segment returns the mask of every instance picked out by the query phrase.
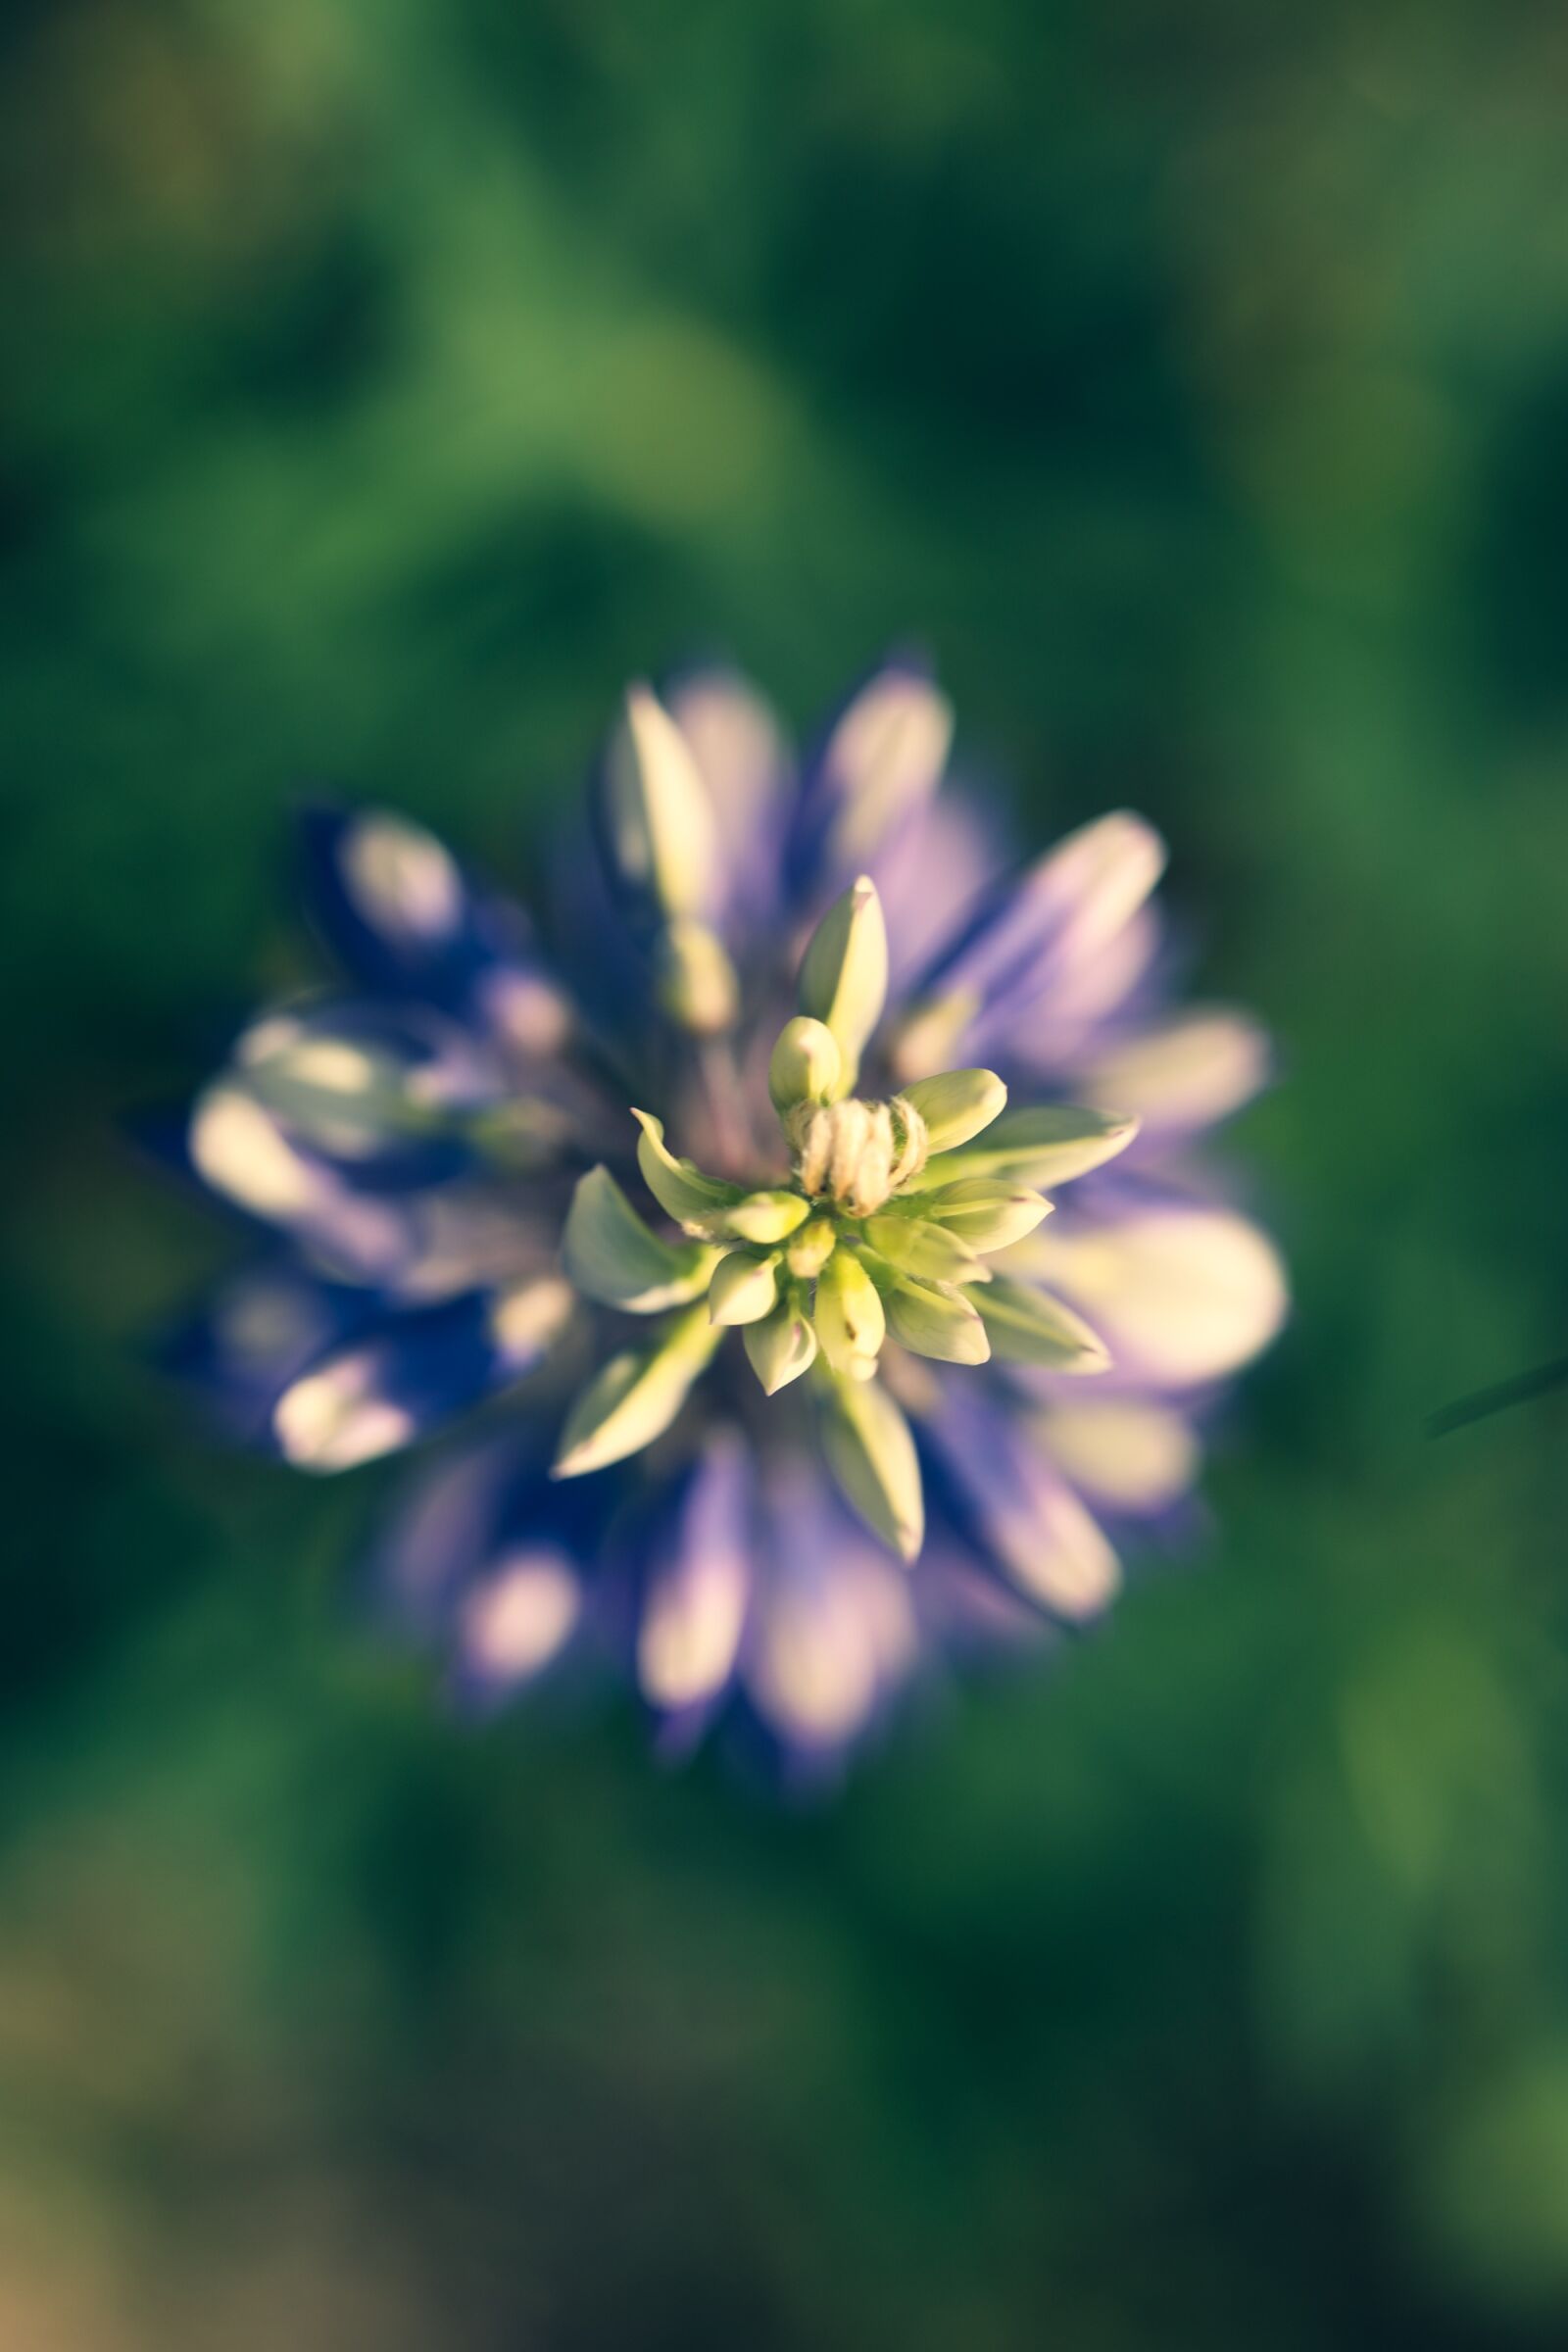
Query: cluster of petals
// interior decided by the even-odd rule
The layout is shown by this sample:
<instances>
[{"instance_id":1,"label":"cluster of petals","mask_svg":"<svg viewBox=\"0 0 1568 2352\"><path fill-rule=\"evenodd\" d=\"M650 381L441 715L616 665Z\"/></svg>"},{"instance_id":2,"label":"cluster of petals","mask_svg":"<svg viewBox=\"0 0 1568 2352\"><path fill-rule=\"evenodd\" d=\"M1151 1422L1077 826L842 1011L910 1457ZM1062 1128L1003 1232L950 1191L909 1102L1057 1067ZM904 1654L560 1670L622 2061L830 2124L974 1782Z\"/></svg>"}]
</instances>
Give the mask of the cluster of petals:
<instances>
[{"instance_id":1,"label":"cluster of petals","mask_svg":"<svg viewBox=\"0 0 1568 2352\"><path fill-rule=\"evenodd\" d=\"M835 1763L901 1693L967 1652L1028 1644L1102 1611L1131 1561L1191 1527L1202 1431L1234 1374L1277 1332L1287 1301L1278 1255L1201 1153L1208 1133L1265 1081L1267 1042L1242 1013L1175 1005L1176 959L1154 896L1165 853L1141 818L1113 813L1018 868L983 805L945 783L953 714L923 666L895 660L870 675L797 759L764 702L736 674L710 668L633 690L525 912L470 875L425 829L379 809L313 808L301 828L307 904L341 977L254 1020L190 1110L181 1149L199 1180L250 1222L258 1246L179 1333L171 1352L242 1438L308 1471L339 1471L465 1425L420 1458L376 1545L377 1590L396 1618L441 1649L463 1693L489 1704L543 1677L623 1669L671 1748L719 1726L807 1771Z\"/></svg>"}]
</instances>

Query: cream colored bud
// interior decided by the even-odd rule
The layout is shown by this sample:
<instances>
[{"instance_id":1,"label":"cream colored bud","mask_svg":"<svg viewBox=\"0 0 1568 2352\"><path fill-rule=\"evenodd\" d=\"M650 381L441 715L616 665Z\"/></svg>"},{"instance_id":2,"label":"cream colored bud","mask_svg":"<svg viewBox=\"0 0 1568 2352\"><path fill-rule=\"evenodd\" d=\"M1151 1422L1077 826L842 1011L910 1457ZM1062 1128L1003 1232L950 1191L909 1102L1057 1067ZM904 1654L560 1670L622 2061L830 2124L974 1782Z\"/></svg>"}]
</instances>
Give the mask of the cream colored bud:
<instances>
[{"instance_id":1,"label":"cream colored bud","mask_svg":"<svg viewBox=\"0 0 1568 2352\"><path fill-rule=\"evenodd\" d=\"M673 1320L648 1348L624 1351L606 1364L579 1395L566 1419L551 1476L562 1479L587 1474L638 1452L661 1435L676 1417L694 1382L710 1359L721 1334L710 1321L706 1304L698 1303Z\"/></svg>"},{"instance_id":2,"label":"cream colored bud","mask_svg":"<svg viewBox=\"0 0 1568 2352\"><path fill-rule=\"evenodd\" d=\"M744 1250L733 1251L721 1259L712 1276L709 1293L709 1313L713 1325L736 1326L754 1323L769 1313L777 1302L779 1254L775 1251L760 1257Z\"/></svg>"},{"instance_id":3,"label":"cream colored bud","mask_svg":"<svg viewBox=\"0 0 1568 2352\"><path fill-rule=\"evenodd\" d=\"M1000 1077L987 1069L973 1068L948 1071L905 1086L902 1097L922 1115L926 1125L928 1153L940 1153L964 1144L991 1124L1004 1108L1008 1091Z\"/></svg>"},{"instance_id":4,"label":"cream colored bud","mask_svg":"<svg viewBox=\"0 0 1568 2352\"><path fill-rule=\"evenodd\" d=\"M728 1213L746 1197L739 1186L709 1177L692 1162L670 1152L664 1142L662 1122L650 1114L634 1108L632 1114L642 1130L637 1147L638 1163L645 1182L660 1204L691 1237L716 1238L726 1233Z\"/></svg>"},{"instance_id":5,"label":"cream colored bud","mask_svg":"<svg viewBox=\"0 0 1568 2352\"><path fill-rule=\"evenodd\" d=\"M949 1152L931 1154L915 1183L926 1189L962 1179L986 1177L1034 1189L1063 1183L1096 1168L1124 1151L1138 1131L1138 1120L1071 1105L1023 1106L1004 1112L978 1140Z\"/></svg>"},{"instance_id":6,"label":"cream colored bud","mask_svg":"<svg viewBox=\"0 0 1568 2352\"><path fill-rule=\"evenodd\" d=\"M788 1242L786 1261L790 1274L799 1281L808 1282L815 1280L834 1252L837 1240L835 1225L827 1217L814 1217Z\"/></svg>"},{"instance_id":7,"label":"cream colored bud","mask_svg":"<svg viewBox=\"0 0 1568 2352\"><path fill-rule=\"evenodd\" d=\"M918 1459L908 1424L881 1382L829 1377L820 1389L820 1432L824 1454L846 1499L870 1528L906 1561L912 1561L920 1551L924 1531L923 1493Z\"/></svg>"},{"instance_id":8,"label":"cream colored bud","mask_svg":"<svg viewBox=\"0 0 1568 2352\"><path fill-rule=\"evenodd\" d=\"M883 910L874 883L863 875L827 910L808 944L800 973L799 999L803 1012L821 1020L832 1032L844 1059L836 1094L847 1094L854 1083L862 1052L881 1016L888 985L888 947Z\"/></svg>"},{"instance_id":9,"label":"cream colored bud","mask_svg":"<svg viewBox=\"0 0 1568 2352\"><path fill-rule=\"evenodd\" d=\"M669 923L657 939L654 956L656 988L661 1005L670 1019L694 1035L710 1037L734 1026L740 994L733 964L719 938L704 923L685 916Z\"/></svg>"},{"instance_id":10,"label":"cream colored bud","mask_svg":"<svg viewBox=\"0 0 1568 2352\"><path fill-rule=\"evenodd\" d=\"M741 1239L762 1247L784 1241L806 1222L809 1214L809 1205L799 1194L782 1190L755 1192L739 1202L728 1214L728 1228Z\"/></svg>"},{"instance_id":11,"label":"cream colored bud","mask_svg":"<svg viewBox=\"0 0 1568 2352\"><path fill-rule=\"evenodd\" d=\"M856 1099L812 1108L801 1105L789 1120L798 1154L798 1173L803 1190L811 1198L829 1197L855 1218L874 1214L897 1189L915 1175L925 1160L925 1128L919 1114L898 1097L891 1102L867 1102Z\"/></svg>"},{"instance_id":12,"label":"cream colored bud","mask_svg":"<svg viewBox=\"0 0 1568 2352\"><path fill-rule=\"evenodd\" d=\"M858 1380L869 1377L886 1334L886 1319L881 1297L863 1265L852 1250L837 1250L818 1279L813 1323L825 1357L835 1371Z\"/></svg>"},{"instance_id":13,"label":"cream colored bud","mask_svg":"<svg viewBox=\"0 0 1568 2352\"><path fill-rule=\"evenodd\" d=\"M705 1293L715 1258L714 1250L697 1244L673 1245L651 1232L607 1168L599 1166L585 1174L576 1186L563 1237L563 1262L571 1284L585 1297L629 1312L652 1313L693 1300Z\"/></svg>"},{"instance_id":14,"label":"cream colored bud","mask_svg":"<svg viewBox=\"0 0 1568 2352\"><path fill-rule=\"evenodd\" d=\"M983 1254L1001 1250L1032 1232L1051 1211L1053 1203L1038 1192L984 1178L962 1180L915 1197L925 1217L936 1222L970 1249Z\"/></svg>"},{"instance_id":15,"label":"cream colored bud","mask_svg":"<svg viewBox=\"0 0 1568 2352\"><path fill-rule=\"evenodd\" d=\"M996 1356L1071 1374L1095 1374L1108 1369L1111 1359L1108 1349L1091 1326L1053 1295L1017 1281L998 1279L977 1296L976 1302Z\"/></svg>"},{"instance_id":16,"label":"cream colored bud","mask_svg":"<svg viewBox=\"0 0 1568 2352\"><path fill-rule=\"evenodd\" d=\"M800 1179L805 1192L813 1199L826 1195L858 1216L868 1213L888 1198L892 1183L893 1134L887 1107L853 1100L811 1110L797 1123L800 1142Z\"/></svg>"},{"instance_id":17,"label":"cream colored bud","mask_svg":"<svg viewBox=\"0 0 1568 2352\"><path fill-rule=\"evenodd\" d=\"M826 1103L838 1092L844 1060L832 1031L821 1021L800 1014L785 1024L775 1045L769 1063L769 1091L774 1104L781 1114L801 1103Z\"/></svg>"},{"instance_id":18,"label":"cream colored bud","mask_svg":"<svg viewBox=\"0 0 1568 2352\"><path fill-rule=\"evenodd\" d=\"M865 1222L865 1236L872 1249L896 1270L929 1281L948 1283L984 1278L986 1270L973 1250L964 1242L937 1223L901 1214L890 1213L873 1216Z\"/></svg>"},{"instance_id":19,"label":"cream colored bud","mask_svg":"<svg viewBox=\"0 0 1568 2352\"><path fill-rule=\"evenodd\" d=\"M622 884L642 895L667 916L700 915L708 909L717 866L717 832L710 793L682 731L645 683L628 689L623 718L611 744L604 778L605 832L610 854Z\"/></svg>"},{"instance_id":20,"label":"cream colored bud","mask_svg":"<svg viewBox=\"0 0 1568 2352\"><path fill-rule=\"evenodd\" d=\"M786 1297L764 1318L744 1327L743 1340L749 1359L765 1394L771 1396L805 1373L818 1354L818 1343L810 1323L800 1305Z\"/></svg>"},{"instance_id":21,"label":"cream colored bud","mask_svg":"<svg viewBox=\"0 0 1568 2352\"><path fill-rule=\"evenodd\" d=\"M890 1287L886 1301L887 1318L895 1337L905 1346L924 1357L970 1366L986 1363L992 1351L984 1321L964 1293L948 1285L906 1277Z\"/></svg>"}]
</instances>

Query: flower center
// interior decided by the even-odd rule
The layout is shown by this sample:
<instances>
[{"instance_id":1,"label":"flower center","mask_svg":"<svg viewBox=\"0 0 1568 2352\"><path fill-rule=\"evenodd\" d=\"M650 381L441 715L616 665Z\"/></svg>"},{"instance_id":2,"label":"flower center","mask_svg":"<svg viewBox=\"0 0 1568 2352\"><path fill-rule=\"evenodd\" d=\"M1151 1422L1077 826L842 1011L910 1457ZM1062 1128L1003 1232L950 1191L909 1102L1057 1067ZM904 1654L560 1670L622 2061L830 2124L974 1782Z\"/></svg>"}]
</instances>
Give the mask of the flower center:
<instances>
[{"instance_id":1,"label":"flower center","mask_svg":"<svg viewBox=\"0 0 1568 2352\"><path fill-rule=\"evenodd\" d=\"M825 1104L801 1103L790 1112L785 1126L796 1153L797 1175L802 1191L812 1200L829 1199L855 1218L872 1215L893 1194L915 1177L924 1166L928 1148L927 1123L919 1111L903 1096L870 1103L858 1098Z\"/></svg>"}]
</instances>

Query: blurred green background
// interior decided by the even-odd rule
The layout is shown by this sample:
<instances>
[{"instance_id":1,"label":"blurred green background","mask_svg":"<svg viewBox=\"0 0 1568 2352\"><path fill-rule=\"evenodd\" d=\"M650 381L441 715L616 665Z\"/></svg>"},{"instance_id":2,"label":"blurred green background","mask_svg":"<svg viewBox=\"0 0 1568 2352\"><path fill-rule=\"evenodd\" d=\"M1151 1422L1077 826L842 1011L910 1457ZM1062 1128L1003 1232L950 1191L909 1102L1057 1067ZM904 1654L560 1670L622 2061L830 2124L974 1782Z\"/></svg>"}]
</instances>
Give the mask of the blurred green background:
<instances>
[{"instance_id":1,"label":"blurred green background","mask_svg":"<svg viewBox=\"0 0 1568 2352\"><path fill-rule=\"evenodd\" d=\"M1568 18L1550 6L1022 0L13 0L0 30L0 729L6 777L8 1556L0 1706L0 2342L8 2352L509 2352L520 2346L1072 2347L1561 2346L1568 2326L1568 1388L1433 1443L1431 1408L1568 1349ZM1058 1673L973 1694L804 1818L758 1808L712 1768L661 1775L625 1715L458 1732L352 1621L344 1570L378 1476L321 1488L222 1454L137 1366L143 1335L228 1247L117 1140L122 1113L193 1081L245 1003L304 967L280 887L288 797L307 774L390 798L515 876L630 673L700 644L729 646L800 720L888 640L915 629L935 647L970 743L1011 776L1027 841L1127 801L1164 827L1209 990L1255 1003L1282 1036L1287 1082L1240 1131L1292 1258L1299 1307L1210 1479L1221 1532L1202 1565L1151 1579Z\"/></svg>"}]
</instances>

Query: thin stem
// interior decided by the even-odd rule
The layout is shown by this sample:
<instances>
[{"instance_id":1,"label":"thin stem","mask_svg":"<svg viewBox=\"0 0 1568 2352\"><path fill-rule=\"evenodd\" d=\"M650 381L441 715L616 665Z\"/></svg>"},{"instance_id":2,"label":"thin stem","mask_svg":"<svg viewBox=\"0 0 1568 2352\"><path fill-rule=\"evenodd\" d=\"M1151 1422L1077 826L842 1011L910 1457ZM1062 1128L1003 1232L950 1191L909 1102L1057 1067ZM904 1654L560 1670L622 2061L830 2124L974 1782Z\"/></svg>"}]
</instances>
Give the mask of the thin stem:
<instances>
[{"instance_id":1,"label":"thin stem","mask_svg":"<svg viewBox=\"0 0 1568 2352\"><path fill-rule=\"evenodd\" d=\"M1568 1356L1480 1390L1431 1414L1426 1425L1428 1437L1442 1437L1511 1406L1529 1401L1562 1385L1568 1385Z\"/></svg>"}]
</instances>

